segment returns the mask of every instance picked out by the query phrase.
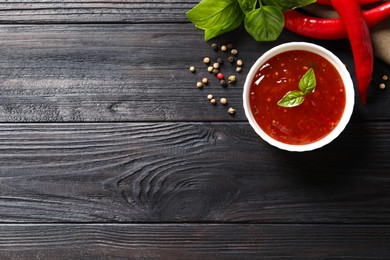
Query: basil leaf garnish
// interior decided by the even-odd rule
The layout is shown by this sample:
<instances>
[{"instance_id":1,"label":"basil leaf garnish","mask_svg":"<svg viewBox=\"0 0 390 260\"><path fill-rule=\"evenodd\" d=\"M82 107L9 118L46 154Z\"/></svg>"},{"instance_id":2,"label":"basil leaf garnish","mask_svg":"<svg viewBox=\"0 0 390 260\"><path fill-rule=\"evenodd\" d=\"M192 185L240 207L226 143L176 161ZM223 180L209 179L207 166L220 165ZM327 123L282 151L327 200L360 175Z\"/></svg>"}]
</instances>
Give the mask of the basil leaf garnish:
<instances>
[{"instance_id":1,"label":"basil leaf garnish","mask_svg":"<svg viewBox=\"0 0 390 260\"><path fill-rule=\"evenodd\" d=\"M316 79L314 71L311 67L302 77L299 82L299 86L298 86L300 90L295 90L287 92L284 97L276 103L280 106L285 107L294 107L299 105L302 104L305 99L305 97L313 92L314 92L316 85Z\"/></svg>"},{"instance_id":2,"label":"basil leaf garnish","mask_svg":"<svg viewBox=\"0 0 390 260\"><path fill-rule=\"evenodd\" d=\"M299 82L299 88L304 95L309 94L313 92L316 86L316 80L315 76L314 71L311 67L302 77Z\"/></svg>"}]
</instances>

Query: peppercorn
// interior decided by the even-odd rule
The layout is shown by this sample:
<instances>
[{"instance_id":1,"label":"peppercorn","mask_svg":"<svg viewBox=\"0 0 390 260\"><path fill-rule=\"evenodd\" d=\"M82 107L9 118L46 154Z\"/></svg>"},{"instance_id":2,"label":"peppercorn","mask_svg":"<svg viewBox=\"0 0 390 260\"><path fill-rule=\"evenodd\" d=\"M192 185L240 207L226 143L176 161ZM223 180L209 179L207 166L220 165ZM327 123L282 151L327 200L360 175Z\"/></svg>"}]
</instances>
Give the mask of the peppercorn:
<instances>
[{"instance_id":1,"label":"peppercorn","mask_svg":"<svg viewBox=\"0 0 390 260\"><path fill-rule=\"evenodd\" d=\"M214 71L212 70L215 69L211 66L210 65L207 69L209 73L210 71L210 73Z\"/></svg>"},{"instance_id":2,"label":"peppercorn","mask_svg":"<svg viewBox=\"0 0 390 260\"><path fill-rule=\"evenodd\" d=\"M215 103L216 105L216 99L214 98L213 97L210 101L210 103L214 105Z\"/></svg>"},{"instance_id":3,"label":"peppercorn","mask_svg":"<svg viewBox=\"0 0 390 260\"><path fill-rule=\"evenodd\" d=\"M239 65L241 67L243 64L243 62L240 58L239 61L238 59L236 63L238 67Z\"/></svg>"},{"instance_id":4,"label":"peppercorn","mask_svg":"<svg viewBox=\"0 0 390 260\"><path fill-rule=\"evenodd\" d=\"M220 85L224 87L225 86L227 85L225 80L223 79L220 80Z\"/></svg>"},{"instance_id":5,"label":"peppercorn","mask_svg":"<svg viewBox=\"0 0 390 260\"><path fill-rule=\"evenodd\" d=\"M206 64L210 63L210 58L209 57L205 57L203 60L204 63Z\"/></svg>"},{"instance_id":6,"label":"peppercorn","mask_svg":"<svg viewBox=\"0 0 390 260\"><path fill-rule=\"evenodd\" d=\"M387 86L383 83L379 84L379 86L380 89L385 89L386 87Z\"/></svg>"},{"instance_id":7,"label":"peppercorn","mask_svg":"<svg viewBox=\"0 0 390 260\"><path fill-rule=\"evenodd\" d=\"M211 46L212 49L216 51L218 50L218 44L216 43L212 43Z\"/></svg>"},{"instance_id":8,"label":"peppercorn","mask_svg":"<svg viewBox=\"0 0 390 260\"><path fill-rule=\"evenodd\" d=\"M233 49L234 47L232 43L229 43L227 46L228 49Z\"/></svg>"},{"instance_id":9,"label":"peppercorn","mask_svg":"<svg viewBox=\"0 0 390 260\"><path fill-rule=\"evenodd\" d=\"M203 87L203 83L201 82L197 82L197 84L196 84L198 88L202 88Z\"/></svg>"},{"instance_id":10,"label":"peppercorn","mask_svg":"<svg viewBox=\"0 0 390 260\"><path fill-rule=\"evenodd\" d=\"M212 72L213 74L217 75L219 72L219 70L217 69L213 69Z\"/></svg>"},{"instance_id":11,"label":"peppercorn","mask_svg":"<svg viewBox=\"0 0 390 260\"><path fill-rule=\"evenodd\" d=\"M221 65L217 62L216 61L213 65L213 68L218 69L220 66Z\"/></svg>"},{"instance_id":12,"label":"peppercorn","mask_svg":"<svg viewBox=\"0 0 390 260\"><path fill-rule=\"evenodd\" d=\"M234 75L230 75L228 78L228 83L234 83L236 81L236 77Z\"/></svg>"},{"instance_id":13,"label":"peppercorn","mask_svg":"<svg viewBox=\"0 0 390 260\"><path fill-rule=\"evenodd\" d=\"M232 56L230 56L227 58L228 62L233 63L234 61L234 57Z\"/></svg>"},{"instance_id":14,"label":"peppercorn","mask_svg":"<svg viewBox=\"0 0 390 260\"><path fill-rule=\"evenodd\" d=\"M217 76L218 79L222 80L224 77L222 73L218 73Z\"/></svg>"},{"instance_id":15,"label":"peppercorn","mask_svg":"<svg viewBox=\"0 0 390 260\"><path fill-rule=\"evenodd\" d=\"M202 77L202 82L203 84L207 84L208 82L208 78L204 77L203 79Z\"/></svg>"},{"instance_id":16,"label":"peppercorn","mask_svg":"<svg viewBox=\"0 0 390 260\"><path fill-rule=\"evenodd\" d=\"M221 64L219 65L223 64L223 59L219 57L218 59L217 57L217 63Z\"/></svg>"},{"instance_id":17,"label":"peppercorn","mask_svg":"<svg viewBox=\"0 0 390 260\"><path fill-rule=\"evenodd\" d=\"M221 97L220 102L222 105L226 105L227 103L227 99L226 98L222 98Z\"/></svg>"},{"instance_id":18,"label":"peppercorn","mask_svg":"<svg viewBox=\"0 0 390 260\"><path fill-rule=\"evenodd\" d=\"M231 52L232 55L237 55L238 53L237 49L232 49Z\"/></svg>"},{"instance_id":19,"label":"peppercorn","mask_svg":"<svg viewBox=\"0 0 390 260\"><path fill-rule=\"evenodd\" d=\"M231 107L228 109L228 113L232 115L235 114L235 109Z\"/></svg>"},{"instance_id":20,"label":"peppercorn","mask_svg":"<svg viewBox=\"0 0 390 260\"><path fill-rule=\"evenodd\" d=\"M382 78L385 82L386 81L388 80L388 75L383 75Z\"/></svg>"},{"instance_id":21,"label":"peppercorn","mask_svg":"<svg viewBox=\"0 0 390 260\"><path fill-rule=\"evenodd\" d=\"M197 69L193 66L190 66L189 70L192 72L195 72L196 70Z\"/></svg>"},{"instance_id":22,"label":"peppercorn","mask_svg":"<svg viewBox=\"0 0 390 260\"><path fill-rule=\"evenodd\" d=\"M242 71L242 67L238 66L237 68L236 66L236 72L241 72Z\"/></svg>"},{"instance_id":23,"label":"peppercorn","mask_svg":"<svg viewBox=\"0 0 390 260\"><path fill-rule=\"evenodd\" d=\"M211 94L210 93L207 97L209 101L210 100L213 99L213 95Z\"/></svg>"},{"instance_id":24,"label":"peppercorn","mask_svg":"<svg viewBox=\"0 0 390 260\"><path fill-rule=\"evenodd\" d=\"M226 45L222 45L221 48L222 51L225 52L228 50L227 46Z\"/></svg>"}]
</instances>

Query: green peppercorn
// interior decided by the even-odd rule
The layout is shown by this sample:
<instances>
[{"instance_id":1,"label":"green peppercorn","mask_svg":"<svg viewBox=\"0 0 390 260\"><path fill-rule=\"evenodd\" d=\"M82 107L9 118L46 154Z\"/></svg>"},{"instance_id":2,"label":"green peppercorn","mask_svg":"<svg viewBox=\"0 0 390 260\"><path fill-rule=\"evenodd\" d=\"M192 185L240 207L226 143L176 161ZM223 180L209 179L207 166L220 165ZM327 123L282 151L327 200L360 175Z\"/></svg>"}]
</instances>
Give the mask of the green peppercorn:
<instances>
[{"instance_id":1,"label":"green peppercorn","mask_svg":"<svg viewBox=\"0 0 390 260\"><path fill-rule=\"evenodd\" d=\"M234 75L230 75L228 78L228 83L234 83L236 81L236 77Z\"/></svg>"}]
</instances>

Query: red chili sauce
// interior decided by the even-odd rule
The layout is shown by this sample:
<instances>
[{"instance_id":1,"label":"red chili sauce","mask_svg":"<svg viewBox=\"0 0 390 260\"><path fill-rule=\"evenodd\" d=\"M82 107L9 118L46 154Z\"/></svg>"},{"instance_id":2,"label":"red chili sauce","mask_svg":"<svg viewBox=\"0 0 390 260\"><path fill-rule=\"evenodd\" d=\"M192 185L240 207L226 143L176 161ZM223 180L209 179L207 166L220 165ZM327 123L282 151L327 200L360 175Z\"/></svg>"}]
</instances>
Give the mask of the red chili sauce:
<instances>
[{"instance_id":1,"label":"red chili sauce","mask_svg":"<svg viewBox=\"0 0 390 260\"><path fill-rule=\"evenodd\" d=\"M336 127L342 116L346 102L346 98L345 89L341 77L334 66L324 58L314 53L308 51L294 50L279 54L270 59L261 66L254 78L251 85L250 94L250 106L254 117L259 126L271 137L281 142L289 144L300 145L312 143L319 140L330 133ZM282 107L277 104L287 92L294 90L299 90L298 84L301 78L312 67L316 78L316 87L313 93L306 96L302 104L291 108Z\"/></svg>"}]
</instances>

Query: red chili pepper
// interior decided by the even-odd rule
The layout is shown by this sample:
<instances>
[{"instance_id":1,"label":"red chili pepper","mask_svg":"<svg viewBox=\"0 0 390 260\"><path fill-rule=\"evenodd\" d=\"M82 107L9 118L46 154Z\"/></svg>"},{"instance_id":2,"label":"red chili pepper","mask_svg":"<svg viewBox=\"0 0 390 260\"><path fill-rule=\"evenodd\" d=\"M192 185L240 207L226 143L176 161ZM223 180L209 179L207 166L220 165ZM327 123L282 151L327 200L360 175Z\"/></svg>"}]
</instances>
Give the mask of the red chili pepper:
<instances>
[{"instance_id":1,"label":"red chili pepper","mask_svg":"<svg viewBox=\"0 0 390 260\"><path fill-rule=\"evenodd\" d=\"M285 21L285 28L297 34L313 38L328 40L342 39L348 37L347 32L341 18L322 18L310 16L302 13L295 10L291 10L284 13ZM363 16L369 27L371 27L377 24L386 18L390 16L390 1L382 4L364 12L363 11Z\"/></svg>"},{"instance_id":2,"label":"red chili pepper","mask_svg":"<svg viewBox=\"0 0 390 260\"><path fill-rule=\"evenodd\" d=\"M382 1L380 0L357 0L359 4L363 5L375 3ZM316 3L326 5L332 5L331 1L333 0L317 0Z\"/></svg>"},{"instance_id":3,"label":"red chili pepper","mask_svg":"<svg viewBox=\"0 0 390 260\"><path fill-rule=\"evenodd\" d=\"M332 0L332 6L338 13L343 22L348 34L354 59L356 76L357 87L362 103L366 105L366 96L369 85L370 84L373 71L373 51L369 29L368 25L364 19L359 3L355 0Z\"/></svg>"}]
</instances>

